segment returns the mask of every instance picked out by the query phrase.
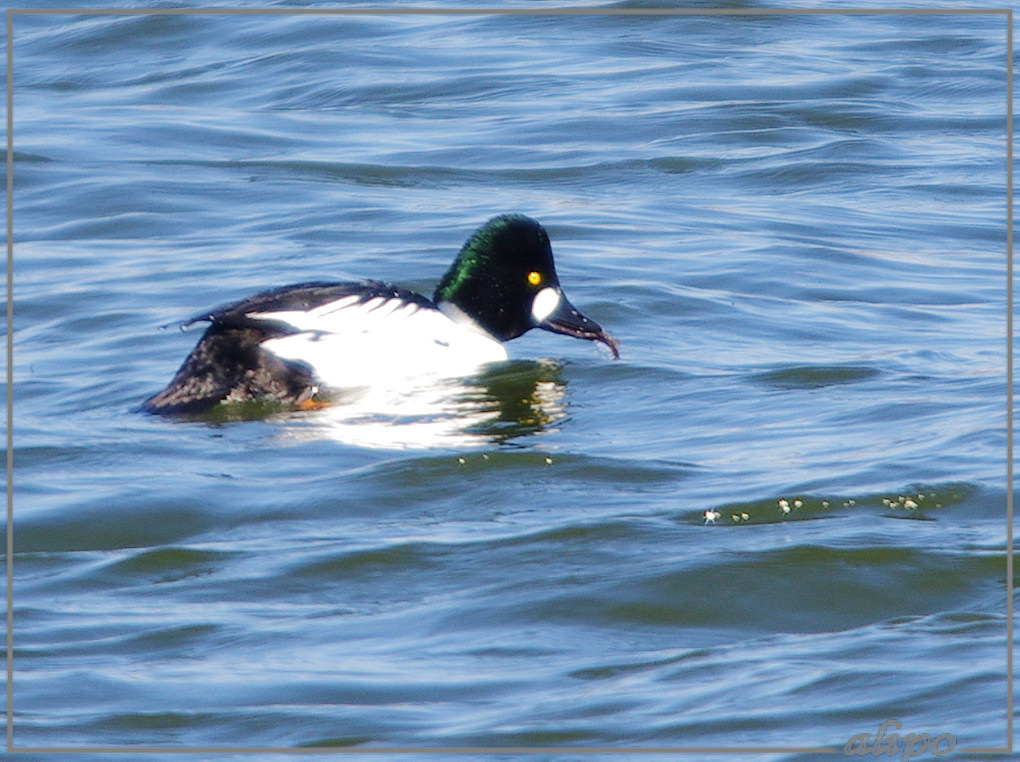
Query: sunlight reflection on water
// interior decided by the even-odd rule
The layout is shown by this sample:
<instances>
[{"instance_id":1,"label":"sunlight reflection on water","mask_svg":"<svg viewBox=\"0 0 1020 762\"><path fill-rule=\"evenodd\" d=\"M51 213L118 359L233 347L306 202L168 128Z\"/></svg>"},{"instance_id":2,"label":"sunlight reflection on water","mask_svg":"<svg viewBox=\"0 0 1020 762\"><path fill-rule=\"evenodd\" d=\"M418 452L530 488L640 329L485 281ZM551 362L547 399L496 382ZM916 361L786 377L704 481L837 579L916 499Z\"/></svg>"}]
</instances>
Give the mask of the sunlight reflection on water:
<instances>
[{"instance_id":1,"label":"sunlight reflection on water","mask_svg":"<svg viewBox=\"0 0 1020 762\"><path fill-rule=\"evenodd\" d=\"M481 447L522 435L555 431L557 422L566 416L566 385L554 377L560 366L550 362L511 364L509 368L498 368L474 379L421 380L396 387L376 386L347 390L336 399L336 404L317 410L286 416L283 436L300 441L324 440L373 449L415 450L437 448Z\"/></svg>"}]
</instances>

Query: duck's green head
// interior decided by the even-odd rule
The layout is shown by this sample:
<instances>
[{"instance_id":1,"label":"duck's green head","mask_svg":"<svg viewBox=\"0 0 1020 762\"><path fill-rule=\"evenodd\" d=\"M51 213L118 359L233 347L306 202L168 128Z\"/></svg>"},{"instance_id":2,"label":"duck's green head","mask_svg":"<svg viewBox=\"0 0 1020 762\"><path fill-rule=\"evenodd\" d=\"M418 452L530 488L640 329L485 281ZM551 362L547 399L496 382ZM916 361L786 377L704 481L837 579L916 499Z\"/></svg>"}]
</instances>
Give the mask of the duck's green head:
<instances>
[{"instance_id":1,"label":"duck's green head","mask_svg":"<svg viewBox=\"0 0 1020 762\"><path fill-rule=\"evenodd\" d=\"M503 215L490 220L470 237L437 287L433 299L437 306L456 318L466 316L492 336L502 341L514 339L534 327L603 343L619 358L618 343L595 322L583 315L571 305L562 291L555 270L550 240L544 228L537 221L522 215Z\"/></svg>"}]
</instances>

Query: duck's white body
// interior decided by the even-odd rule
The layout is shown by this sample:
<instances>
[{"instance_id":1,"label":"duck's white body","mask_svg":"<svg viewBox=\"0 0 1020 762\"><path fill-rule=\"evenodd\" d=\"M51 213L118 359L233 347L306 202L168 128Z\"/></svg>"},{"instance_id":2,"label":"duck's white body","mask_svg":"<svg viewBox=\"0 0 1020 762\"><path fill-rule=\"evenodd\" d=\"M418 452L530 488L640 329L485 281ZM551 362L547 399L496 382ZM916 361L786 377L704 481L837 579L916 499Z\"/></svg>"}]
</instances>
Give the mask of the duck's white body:
<instances>
[{"instance_id":1,"label":"duck's white body","mask_svg":"<svg viewBox=\"0 0 1020 762\"><path fill-rule=\"evenodd\" d=\"M487 363L507 360L507 353L503 345L466 321L455 321L439 309L394 297L376 297L363 302L356 296L349 296L308 310L248 314L249 318L285 324L297 332L264 341L261 348L284 360L306 363L323 386L335 388L387 385L419 377L452 378L471 374Z\"/></svg>"}]
</instances>

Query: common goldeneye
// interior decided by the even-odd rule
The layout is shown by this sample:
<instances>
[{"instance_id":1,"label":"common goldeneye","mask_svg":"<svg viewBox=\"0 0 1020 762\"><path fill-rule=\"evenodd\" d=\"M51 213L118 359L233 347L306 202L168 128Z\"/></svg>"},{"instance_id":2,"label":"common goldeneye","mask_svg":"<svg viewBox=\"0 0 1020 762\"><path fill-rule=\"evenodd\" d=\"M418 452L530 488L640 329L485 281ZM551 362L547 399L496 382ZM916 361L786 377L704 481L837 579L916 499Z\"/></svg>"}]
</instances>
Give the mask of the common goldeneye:
<instances>
[{"instance_id":1,"label":"common goldeneye","mask_svg":"<svg viewBox=\"0 0 1020 762\"><path fill-rule=\"evenodd\" d=\"M521 215L505 215L492 218L469 238L438 285L432 299L380 281L330 283L310 282L277 288L194 317L181 327L205 321L211 324L167 387L141 404L142 411L159 414L202 414L225 402L268 400L305 409L328 404L330 390L367 386L379 381L424 376L453 377L469 375L484 364L508 359L503 344L535 327L605 344L615 360L619 357L618 342L597 324L574 308L563 293L556 274L548 234L537 221Z\"/></svg>"}]
</instances>

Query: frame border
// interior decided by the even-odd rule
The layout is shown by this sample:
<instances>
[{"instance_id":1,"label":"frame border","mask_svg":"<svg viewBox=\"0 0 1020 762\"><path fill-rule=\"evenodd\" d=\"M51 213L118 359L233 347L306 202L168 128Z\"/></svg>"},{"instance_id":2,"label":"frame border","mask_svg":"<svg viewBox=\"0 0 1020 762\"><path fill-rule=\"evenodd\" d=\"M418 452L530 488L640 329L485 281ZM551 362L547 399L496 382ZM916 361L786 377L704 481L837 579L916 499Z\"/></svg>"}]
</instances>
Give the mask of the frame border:
<instances>
[{"instance_id":1,"label":"frame border","mask_svg":"<svg viewBox=\"0 0 1020 762\"><path fill-rule=\"evenodd\" d=\"M804 9L780 8L737 9L651 8L397 8L214 8L25 8L6 10L6 239L7 258L6 265L6 492L6 753L44 754L280 754L531 754L744 754L749 753L840 754L840 747L586 747L582 746L544 747L189 747L132 746L68 747L16 747L13 738L13 517L13 244L13 166L13 22L15 16L85 15L90 16L194 15L199 16L407 16L735 16L990 15L1003 16L1006 23L1006 280L1006 407L1006 514L1006 637L1006 744L1001 747L960 747L956 753L977 755L1012 754L1013 745L1013 271L1013 8L884 8Z\"/></svg>"}]
</instances>

